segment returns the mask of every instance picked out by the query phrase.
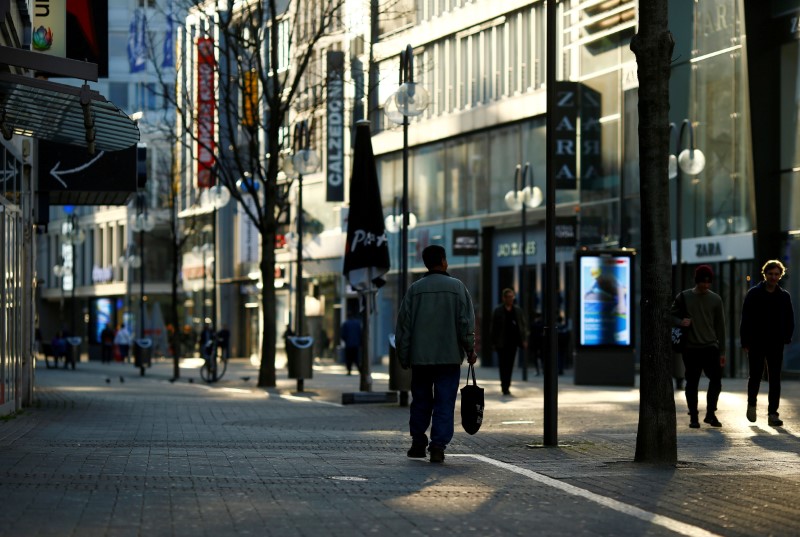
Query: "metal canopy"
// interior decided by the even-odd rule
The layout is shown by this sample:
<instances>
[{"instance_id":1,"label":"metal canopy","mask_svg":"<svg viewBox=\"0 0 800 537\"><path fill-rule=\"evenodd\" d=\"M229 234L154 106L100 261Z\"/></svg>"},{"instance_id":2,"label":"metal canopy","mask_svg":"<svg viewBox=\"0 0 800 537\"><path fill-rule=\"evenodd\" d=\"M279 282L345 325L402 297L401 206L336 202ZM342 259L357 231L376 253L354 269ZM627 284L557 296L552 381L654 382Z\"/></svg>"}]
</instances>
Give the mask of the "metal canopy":
<instances>
[{"instance_id":1,"label":"metal canopy","mask_svg":"<svg viewBox=\"0 0 800 537\"><path fill-rule=\"evenodd\" d=\"M96 150L113 151L125 149L137 143L140 138L138 127L126 114L87 85L76 87L8 73L0 73L0 131L7 140L15 134L67 144L85 147L93 154Z\"/></svg>"}]
</instances>

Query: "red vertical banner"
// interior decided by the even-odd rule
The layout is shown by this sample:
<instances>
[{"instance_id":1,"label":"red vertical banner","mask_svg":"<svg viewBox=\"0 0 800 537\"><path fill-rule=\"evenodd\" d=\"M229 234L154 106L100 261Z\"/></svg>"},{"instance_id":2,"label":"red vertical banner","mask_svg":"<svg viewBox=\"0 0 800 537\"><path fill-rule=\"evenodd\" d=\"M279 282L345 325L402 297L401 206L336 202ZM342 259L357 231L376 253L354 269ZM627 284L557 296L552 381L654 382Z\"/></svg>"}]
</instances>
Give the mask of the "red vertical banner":
<instances>
[{"instance_id":1,"label":"red vertical banner","mask_svg":"<svg viewBox=\"0 0 800 537\"><path fill-rule=\"evenodd\" d=\"M214 154L215 150L215 67L214 44L212 39L206 37L197 39L197 67L198 71L197 94L197 141L198 145L197 156L198 165L197 174L197 189L208 188L213 185L213 169L215 162Z\"/></svg>"}]
</instances>

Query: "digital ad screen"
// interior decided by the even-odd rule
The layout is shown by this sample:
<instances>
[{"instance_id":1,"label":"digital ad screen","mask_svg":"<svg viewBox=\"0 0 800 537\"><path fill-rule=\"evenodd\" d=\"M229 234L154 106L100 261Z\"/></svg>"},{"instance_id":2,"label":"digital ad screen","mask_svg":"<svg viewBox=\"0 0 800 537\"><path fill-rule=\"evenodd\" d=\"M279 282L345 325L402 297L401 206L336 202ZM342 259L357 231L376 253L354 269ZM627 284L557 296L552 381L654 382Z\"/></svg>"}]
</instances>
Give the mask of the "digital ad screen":
<instances>
[{"instance_id":1,"label":"digital ad screen","mask_svg":"<svg viewBox=\"0 0 800 537\"><path fill-rule=\"evenodd\" d=\"M580 346L632 346L631 284L632 280L632 258L627 255L584 255L579 258L579 279L580 291L578 309L580 324Z\"/></svg>"},{"instance_id":2,"label":"digital ad screen","mask_svg":"<svg viewBox=\"0 0 800 537\"><path fill-rule=\"evenodd\" d=\"M94 326L94 332L92 335L92 342L101 342L101 333L106 327L106 325L110 325L113 331L115 329L113 315L114 313L111 299L105 298L98 298L95 302L95 311L94 311L96 322Z\"/></svg>"}]
</instances>

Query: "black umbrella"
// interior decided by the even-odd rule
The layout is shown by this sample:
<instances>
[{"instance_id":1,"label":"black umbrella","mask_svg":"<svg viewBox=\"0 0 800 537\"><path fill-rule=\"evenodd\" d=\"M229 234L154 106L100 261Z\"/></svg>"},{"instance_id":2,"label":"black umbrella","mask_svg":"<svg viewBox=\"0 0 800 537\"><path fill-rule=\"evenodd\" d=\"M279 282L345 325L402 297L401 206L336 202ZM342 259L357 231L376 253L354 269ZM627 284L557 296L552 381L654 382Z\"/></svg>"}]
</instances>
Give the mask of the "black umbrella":
<instances>
[{"instance_id":1,"label":"black umbrella","mask_svg":"<svg viewBox=\"0 0 800 537\"><path fill-rule=\"evenodd\" d=\"M346 247L343 272L354 289L360 292L366 292L381 287L385 282L382 277L390 269L390 258L374 156L371 143L370 125L368 121L358 121L356 129L352 176L350 184L350 204L347 229Z\"/></svg>"},{"instance_id":2,"label":"black umbrella","mask_svg":"<svg viewBox=\"0 0 800 537\"><path fill-rule=\"evenodd\" d=\"M372 380L370 374L369 331L370 319L375 293L385 282L382 277L390 269L390 260L375 162L372 148L369 121L361 121L357 122L353 160L353 168L350 186L350 204L348 220L343 273L348 279L352 288L356 290L362 298L366 309L364 319L363 351L360 367L360 390L366 392L371 391Z\"/></svg>"}]
</instances>

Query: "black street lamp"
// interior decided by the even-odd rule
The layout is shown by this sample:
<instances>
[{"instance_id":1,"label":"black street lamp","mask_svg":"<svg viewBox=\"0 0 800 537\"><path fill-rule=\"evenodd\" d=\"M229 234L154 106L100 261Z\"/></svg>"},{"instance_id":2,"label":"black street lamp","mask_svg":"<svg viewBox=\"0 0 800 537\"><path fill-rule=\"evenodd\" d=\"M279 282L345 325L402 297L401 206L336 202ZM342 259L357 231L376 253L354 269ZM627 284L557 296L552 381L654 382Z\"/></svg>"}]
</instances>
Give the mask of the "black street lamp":
<instances>
[{"instance_id":1,"label":"black street lamp","mask_svg":"<svg viewBox=\"0 0 800 537\"><path fill-rule=\"evenodd\" d=\"M297 195L298 210L296 223L297 241L297 249L296 262L297 268L296 280L295 335L304 335L304 304L305 298L303 288L303 188L303 176L308 174L315 173L319 167L320 163L319 157L316 152L310 149L310 132L307 121L303 120L295 125L291 158L284 161L284 173L289 177L296 177L298 182Z\"/></svg>"},{"instance_id":2,"label":"black street lamp","mask_svg":"<svg viewBox=\"0 0 800 537\"><path fill-rule=\"evenodd\" d=\"M530 185L527 180L530 164L526 162L524 167L518 164L515 170L513 189L507 193L504 199L508 207L512 210L519 210L521 214L521 270L518 288L519 306L530 316L530 305L526 298L526 293L530 292L527 285L527 241L526 208L535 208L543 202L541 189L533 185L533 171L530 175ZM528 381L527 362L527 353L523 353L522 366L522 381Z\"/></svg>"},{"instance_id":3,"label":"black street lamp","mask_svg":"<svg viewBox=\"0 0 800 537\"><path fill-rule=\"evenodd\" d=\"M694 129L692 123L689 119L683 119L676 141L675 152L669 156L668 174L670 179L676 179L676 250L677 292L683 291L682 222L683 217L682 200L682 172L693 177L699 174L705 169L705 157L702 151L694 147ZM688 128L689 134L689 148L681 150L684 132ZM676 131L675 123L670 123L671 134Z\"/></svg>"},{"instance_id":4,"label":"black street lamp","mask_svg":"<svg viewBox=\"0 0 800 537\"><path fill-rule=\"evenodd\" d=\"M139 261L140 273L139 277L140 289L138 329L139 339L135 342L137 351L140 355L139 359L140 375L145 375L145 363L149 363L149 359L145 359L145 353L153 352L149 350L153 342L145 341L145 302L146 298L145 293L145 232L149 232L153 230L155 226L153 215L148 212L146 195L142 190L136 194L136 214L131 218L130 227L133 232L138 233L139 251Z\"/></svg>"},{"instance_id":5,"label":"black street lamp","mask_svg":"<svg viewBox=\"0 0 800 537\"><path fill-rule=\"evenodd\" d=\"M77 273L76 262L76 245L82 244L85 240L85 232L79 228L77 216L74 211L74 206L65 206L64 210L68 215L66 220L62 225L61 234L65 248L62 248L62 264L54 266L54 274L62 278L62 297L64 291L70 291L71 297L71 304L70 308L71 320L71 336L76 338L76 277Z\"/></svg>"},{"instance_id":6,"label":"black street lamp","mask_svg":"<svg viewBox=\"0 0 800 537\"><path fill-rule=\"evenodd\" d=\"M296 177L298 182L297 193L297 201L298 205L296 229L296 251L295 318L295 335L291 344L295 346L294 350L297 354L297 361L290 364L290 377L295 374L297 382L297 391L301 393L304 389L304 378L308 373L300 362L305 363L301 356L311 359L308 355L311 351L308 347L313 343L313 338L305 335L305 316L304 312L305 298L305 292L303 282L303 226L304 222L303 205L303 176L316 172L320 164L320 160L318 154L310 148L310 131L307 121L303 120L295 125L293 136L292 155L290 159L284 160L283 168L286 175L291 178Z\"/></svg>"},{"instance_id":7,"label":"black street lamp","mask_svg":"<svg viewBox=\"0 0 800 537\"><path fill-rule=\"evenodd\" d=\"M384 222L386 231L393 234L398 232L401 230L403 221L402 204L402 199L396 196L393 201L392 213L386 216ZM417 222L416 215L412 212L409 212L408 225L408 229L415 229ZM400 260L403 255L402 241L398 241L397 259ZM403 297L398 292L398 301L397 308L399 312L400 303Z\"/></svg>"},{"instance_id":8,"label":"black street lamp","mask_svg":"<svg viewBox=\"0 0 800 537\"><path fill-rule=\"evenodd\" d=\"M400 54L399 87L397 91L388 98L384 106L384 112L389 120L397 124L402 124L403 130L403 147L402 154L403 170L402 199L401 254L401 269L399 283L399 293L401 300L407 288L408 272L408 230L410 226L408 186L408 134L409 118L421 115L429 105L430 99L428 92L420 85L414 83L413 48L409 45Z\"/></svg>"}]
</instances>

